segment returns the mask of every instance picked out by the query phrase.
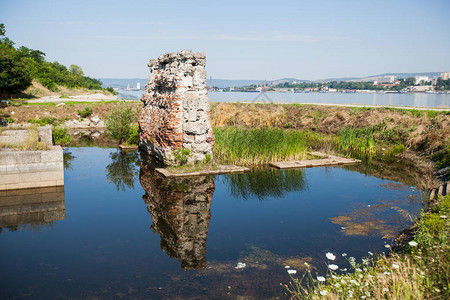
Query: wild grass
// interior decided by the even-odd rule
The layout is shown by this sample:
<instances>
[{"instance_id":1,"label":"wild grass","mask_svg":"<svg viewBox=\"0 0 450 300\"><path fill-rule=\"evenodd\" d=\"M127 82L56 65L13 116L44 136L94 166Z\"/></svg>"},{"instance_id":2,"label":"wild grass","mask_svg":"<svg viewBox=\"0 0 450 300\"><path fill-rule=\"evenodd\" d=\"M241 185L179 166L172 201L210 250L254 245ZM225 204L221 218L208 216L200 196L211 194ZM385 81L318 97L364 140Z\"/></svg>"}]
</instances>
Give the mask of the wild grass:
<instances>
[{"instance_id":1,"label":"wild grass","mask_svg":"<svg viewBox=\"0 0 450 300\"><path fill-rule=\"evenodd\" d=\"M281 105L259 104L261 105L255 104L247 105L242 109L237 109L236 105L232 103L222 103L212 106L212 126L238 126L242 124L247 127L283 127L287 122L287 117L285 109Z\"/></svg>"},{"instance_id":2,"label":"wild grass","mask_svg":"<svg viewBox=\"0 0 450 300\"><path fill-rule=\"evenodd\" d=\"M406 147L404 143L406 139L404 130L395 127L388 129L384 123L382 123L377 125L359 128L354 128L348 127L344 128L335 134L334 139L335 146L341 153L353 155L359 157L370 157L377 153L394 156L405 151Z\"/></svg>"},{"instance_id":3,"label":"wild grass","mask_svg":"<svg viewBox=\"0 0 450 300\"><path fill-rule=\"evenodd\" d=\"M286 287L293 299L347 299L351 298L360 299L450 299L450 248L448 244L450 224L449 218L450 212L450 195L447 196L440 198L440 204L427 214L422 213L417 225L417 229L414 240L408 242L405 251L401 253L391 253L388 257L384 256L364 258L361 263L357 263L353 257L348 258L352 269L348 272L328 260L329 271L327 275L323 276L313 275L310 269L299 279L292 276L292 282ZM327 252L327 258L334 260L334 255L330 256Z\"/></svg>"},{"instance_id":4,"label":"wild grass","mask_svg":"<svg viewBox=\"0 0 450 300\"><path fill-rule=\"evenodd\" d=\"M40 141L39 138L38 126L36 125L32 125L28 127L28 135L22 147L23 150L48 150L50 146Z\"/></svg>"},{"instance_id":5,"label":"wild grass","mask_svg":"<svg viewBox=\"0 0 450 300\"><path fill-rule=\"evenodd\" d=\"M216 141L214 149L214 157L222 163L232 163L244 165L249 165L264 164L272 162L293 159L302 159L306 154L307 137L304 132L277 128L253 128L253 129L229 127L217 127L213 129L215 135Z\"/></svg>"},{"instance_id":6,"label":"wild grass","mask_svg":"<svg viewBox=\"0 0 450 300\"><path fill-rule=\"evenodd\" d=\"M373 129L369 128L362 129L344 128L336 137L336 143L339 150L343 150L347 152L351 152L356 153L362 155L372 155L375 151L374 134Z\"/></svg>"},{"instance_id":7,"label":"wild grass","mask_svg":"<svg viewBox=\"0 0 450 300\"><path fill-rule=\"evenodd\" d=\"M45 117L41 119L30 119L29 118L28 123L34 124L38 124L40 126L53 125L55 126L62 122L61 121L54 117Z\"/></svg>"}]
</instances>

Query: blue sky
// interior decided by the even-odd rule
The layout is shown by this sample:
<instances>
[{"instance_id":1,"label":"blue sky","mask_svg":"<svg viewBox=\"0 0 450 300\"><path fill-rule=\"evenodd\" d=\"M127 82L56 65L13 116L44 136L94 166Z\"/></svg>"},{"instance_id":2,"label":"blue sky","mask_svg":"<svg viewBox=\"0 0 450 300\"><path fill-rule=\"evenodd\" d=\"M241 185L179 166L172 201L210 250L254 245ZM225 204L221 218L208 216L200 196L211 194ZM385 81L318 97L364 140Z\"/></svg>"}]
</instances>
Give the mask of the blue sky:
<instances>
[{"instance_id":1,"label":"blue sky","mask_svg":"<svg viewBox=\"0 0 450 300\"><path fill-rule=\"evenodd\" d=\"M78 64L88 76L100 78L147 78L149 73L147 62L163 53L187 49L206 52L208 77L227 79L256 79L269 80L287 77L312 80L332 77L365 76L388 72L407 72L450 71L450 0L404 1L365 0L331 1L264 1L217 1L213 0L169 1L100 1L0 0L0 22L5 24L8 37L18 44L45 52L49 61L58 61L65 65Z\"/></svg>"}]
</instances>

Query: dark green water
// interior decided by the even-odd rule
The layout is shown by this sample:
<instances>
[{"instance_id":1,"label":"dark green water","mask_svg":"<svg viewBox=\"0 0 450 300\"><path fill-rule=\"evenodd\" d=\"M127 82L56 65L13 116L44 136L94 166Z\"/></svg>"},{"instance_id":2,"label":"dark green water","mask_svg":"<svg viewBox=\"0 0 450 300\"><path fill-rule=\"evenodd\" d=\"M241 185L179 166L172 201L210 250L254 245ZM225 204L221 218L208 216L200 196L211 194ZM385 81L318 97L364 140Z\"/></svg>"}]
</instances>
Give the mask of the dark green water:
<instances>
[{"instance_id":1,"label":"dark green water","mask_svg":"<svg viewBox=\"0 0 450 300\"><path fill-rule=\"evenodd\" d=\"M290 278L285 269L286 264L301 274L305 267L305 262L315 267L318 274L324 275L326 271L326 251L337 255L336 263L342 268L347 266L345 259L340 255L344 252L359 259L368 255L368 251L379 253L387 251L384 245L411 222L409 216L415 217L422 207L421 195L415 188L391 180L381 179L343 168L317 168L283 171L267 168L245 174L165 180L153 172L154 162L134 151L125 155L114 149L88 148L68 148L72 155L67 155L64 189L43 189L15 194L4 194L0 199L0 282L1 298L47 299L74 298L172 299L176 298L217 299L244 297L248 299L287 298L281 283L288 283ZM235 269L239 262L246 263L246 268Z\"/></svg>"}]
</instances>

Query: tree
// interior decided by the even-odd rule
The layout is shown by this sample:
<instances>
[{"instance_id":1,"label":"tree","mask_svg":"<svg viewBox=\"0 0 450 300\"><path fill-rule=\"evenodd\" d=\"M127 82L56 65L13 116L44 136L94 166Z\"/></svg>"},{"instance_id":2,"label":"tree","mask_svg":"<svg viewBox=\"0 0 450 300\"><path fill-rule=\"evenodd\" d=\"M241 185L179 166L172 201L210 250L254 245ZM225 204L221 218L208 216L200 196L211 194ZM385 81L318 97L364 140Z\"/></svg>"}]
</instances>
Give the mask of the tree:
<instances>
[{"instance_id":1,"label":"tree","mask_svg":"<svg viewBox=\"0 0 450 300\"><path fill-rule=\"evenodd\" d=\"M35 62L40 63L44 62L45 60L45 53L39 50L35 50L28 48L24 46L22 46L17 49L18 52L19 50L20 54L26 57L33 59Z\"/></svg>"},{"instance_id":2,"label":"tree","mask_svg":"<svg viewBox=\"0 0 450 300\"><path fill-rule=\"evenodd\" d=\"M82 77L84 76L84 71L83 73L82 68L76 65L72 64L69 68L69 72L77 76Z\"/></svg>"},{"instance_id":3,"label":"tree","mask_svg":"<svg viewBox=\"0 0 450 300\"><path fill-rule=\"evenodd\" d=\"M32 79L30 72L27 68L25 61L23 59L14 48L8 44L0 43L0 96L5 97L11 94L19 93L24 90L31 85Z\"/></svg>"},{"instance_id":4,"label":"tree","mask_svg":"<svg viewBox=\"0 0 450 300\"><path fill-rule=\"evenodd\" d=\"M111 138L121 143L129 139L132 134L133 130L133 125L137 120L137 113L132 106L127 105L125 102L121 102L120 104L115 106L112 110L110 114L105 117L105 124L107 128L107 131Z\"/></svg>"},{"instance_id":5,"label":"tree","mask_svg":"<svg viewBox=\"0 0 450 300\"><path fill-rule=\"evenodd\" d=\"M416 78L414 77L408 77L410 78L406 78L404 81L407 86L411 86L415 85L416 81Z\"/></svg>"}]
</instances>

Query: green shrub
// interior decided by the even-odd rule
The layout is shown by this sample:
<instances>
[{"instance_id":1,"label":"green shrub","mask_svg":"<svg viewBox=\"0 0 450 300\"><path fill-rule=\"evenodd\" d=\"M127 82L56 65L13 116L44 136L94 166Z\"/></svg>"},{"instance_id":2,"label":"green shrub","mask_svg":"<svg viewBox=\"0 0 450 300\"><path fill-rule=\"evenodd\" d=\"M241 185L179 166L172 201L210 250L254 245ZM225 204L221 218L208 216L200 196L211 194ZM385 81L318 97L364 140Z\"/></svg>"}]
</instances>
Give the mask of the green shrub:
<instances>
[{"instance_id":1,"label":"green shrub","mask_svg":"<svg viewBox=\"0 0 450 300\"><path fill-rule=\"evenodd\" d=\"M58 119L57 119L54 117L44 117L46 118L38 119L30 119L29 118L28 123L37 124L40 126L53 125L58 125Z\"/></svg>"},{"instance_id":2,"label":"green shrub","mask_svg":"<svg viewBox=\"0 0 450 300\"><path fill-rule=\"evenodd\" d=\"M187 163L189 157L193 156L192 155L190 150L185 148L186 149L182 149L180 148L174 151L173 151L175 163L179 164L177 165L182 165Z\"/></svg>"},{"instance_id":3,"label":"green shrub","mask_svg":"<svg viewBox=\"0 0 450 300\"><path fill-rule=\"evenodd\" d=\"M207 153L206 152L205 157L203 160L203 164L207 164L211 162L212 159L211 154Z\"/></svg>"},{"instance_id":4,"label":"green shrub","mask_svg":"<svg viewBox=\"0 0 450 300\"><path fill-rule=\"evenodd\" d=\"M450 144L448 140L445 148L433 154L432 158L435 163L436 163L436 167L440 169L445 167L450 166Z\"/></svg>"},{"instance_id":5,"label":"green shrub","mask_svg":"<svg viewBox=\"0 0 450 300\"><path fill-rule=\"evenodd\" d=\"M124 102L119 102L105 118L105 124L107 128L107 132L111 138L121 143L128 140L131 136L133 131L132 128L133 124L135 124L137 120L137 112L132 106L128 105Z\"/></svg>"},{"instance_id":6,"label":"green shrub","mask_svg":"<svg viewBox=\"0 0 450 300\"><path fill-rule=\"evenodd\" d=\"M390 152L391 155L394 156L400 153L403 153L406 149L406 147L402 144L398 144L394 146Z\"/></svg>"},{"instance_id":7,"label":"green shrub","mask_svg":"<svg viewBox=\"0 0 450 300\"><path fill-rule=\"evenodd\" d=\"M114 95L117 95L119 93L116 91L111 87L108 87L104 90L106 90Z\"/></svg>"},{"instance_id":8,"label":"green shrub","mask_svg":"<svg viewBox=\"0 0 450 300\"><path fill-rule=\"evenodd\" d=\"M14 122L14 119L12 117L8 117L6 121L7 121L8 124L10 124Z\"/></svg>"},{"instance_id":9,"label":"green shrub","mask_svg":"<svg viewBox=\"0 0 450 300\"><path fill-rule=\"evenodd\" d=\"M65 146L69 144L73 141L73 137L70 134L68 128L59 126L55 126L54 128L53 126L52 135L53 143L56 145L60 145Z\"/></svg>"},{"instance_id":10,"label":"green shrub","mask_svg":"<svg viewBox=\"0 0 450 300\"><path fill-rule=\"evenodd\" d=\"M137 124L133 124L131 128L129 137L126 142L130 145L138 145L139 141L139 128Z\"/></svg>"},{"instance_id":11,"label":"green shrub","mask_svg":"<svg viewBox=\"0 0 450 300\"><path fill-rule=\"evenodd\" d=\"M90 116L91 114L92 116L93 111L92 107L87 106L82 110L78 110L78 114L79 114L81 118L86 118Z\"/></svg>"}]
</instances>

